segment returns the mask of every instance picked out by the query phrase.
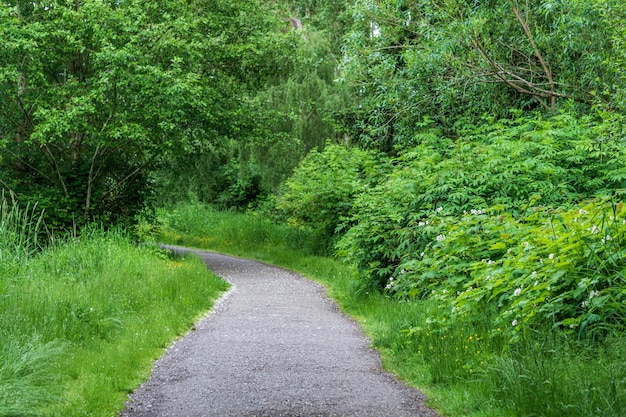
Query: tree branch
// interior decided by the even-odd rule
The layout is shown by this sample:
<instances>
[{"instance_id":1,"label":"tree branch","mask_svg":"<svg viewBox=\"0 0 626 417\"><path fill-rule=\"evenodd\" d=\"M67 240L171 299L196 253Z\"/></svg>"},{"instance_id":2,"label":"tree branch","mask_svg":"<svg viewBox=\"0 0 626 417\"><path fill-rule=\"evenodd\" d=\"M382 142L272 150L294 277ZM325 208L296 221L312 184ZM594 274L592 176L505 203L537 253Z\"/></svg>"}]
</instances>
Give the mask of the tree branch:
<instances>
[{"instance_id":1,"label":"tree branch","mask_svg":"<svg viewBox=\"0 0 626 417\"><path fill-rule=\"evenodd\" d=\"M517 19L521 25L527 38L529 41L535 55L539 61L548 80L550 84L550 91L554 94L556 89L554 83L551 70L549 66L544 59L537 46L535 42L529 27L528 23L523 19L519 10L516 6L512 4L512 9ZM556 104L556 95L551 96L551 109L554 111Z\"/></svg>"}]
</instances>

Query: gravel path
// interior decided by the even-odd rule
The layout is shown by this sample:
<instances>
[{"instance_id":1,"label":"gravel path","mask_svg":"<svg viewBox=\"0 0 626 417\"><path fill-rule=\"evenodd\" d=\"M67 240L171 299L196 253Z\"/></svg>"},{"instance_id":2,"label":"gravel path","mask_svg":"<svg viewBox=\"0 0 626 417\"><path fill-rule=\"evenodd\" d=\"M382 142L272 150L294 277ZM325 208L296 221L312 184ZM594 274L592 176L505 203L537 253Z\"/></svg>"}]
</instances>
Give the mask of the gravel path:
<instances>
[{"instance_id":1,"label":"gravel path","mask_svg":"<svg viewBox=\"0 0 626 417\"><path fill-rule=\"evenodd\" d=\"M151 378L133 394L122 417L184 417L235 416L239 417L352 416L405 416L434 417L438 415L423 405L423 397L418 391L407 387L382 370L378 354L369 348L369 342L362 334L357 324L342 314L333 301L328 299L323 288L295 273L254 261L206 252L193 251L202 257L209 268L232 284L231 290L217 303L214 312L198 323L194 330L170 348L155 365ZM169 247L181 253L190 250Z\"/></svg>"}]
</instances>

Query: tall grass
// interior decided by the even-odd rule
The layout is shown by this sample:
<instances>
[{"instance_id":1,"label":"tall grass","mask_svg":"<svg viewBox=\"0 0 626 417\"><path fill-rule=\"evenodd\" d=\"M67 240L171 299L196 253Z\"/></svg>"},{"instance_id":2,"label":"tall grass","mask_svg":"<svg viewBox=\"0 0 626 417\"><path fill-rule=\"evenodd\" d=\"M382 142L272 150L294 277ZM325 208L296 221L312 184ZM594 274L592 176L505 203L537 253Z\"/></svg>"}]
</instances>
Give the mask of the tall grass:
<instances>
[{"instance_id":1,"label":"tall grass","mask_svg":"<svg viewBox=\"0 0 626 417\"><path fill-rule=\"evenodd\" d=\"M34 251L29 227L23 225L33 224L32 211L26 213L13 206L11 215L3 225L12 225L7 235L24 233L23 246L14 246L0 262L0 416L112 416L123 408L127 395L148 376L152 363L174 339L185 333L202 314L211 308L213 302L228 285L209 272L199 258L179 258L170 255L153 246L137 246L121 232L104 232L95 230L49 248Z\"/></svg>"},{"instance_id":2,"label":"tall grass","mask_svg":"<svg viewBox=\"0 0 626 417\"><path fill-rule=\"evenodd\" d=\"M13 197L9 200L3 192L0 196L0 262L7 262L25 256L32 255L38 248L38 238L42 222L43 212L37 209L36 205L21 208Z\"/></svg>"},{"instance_id":3,"label":"tall grass","mask_svg":"<svg viewBox=\"0 0 626 417\"><path fill-rule=\"evenodd\" d=\"M298 231L301 244L295 243L287 227L274 225L258 217L237 213L223 213L203 206L182 204L162 216L164 224L162 238L165 242L194 246L257 259L289 268L302 273L324 284L346 312L355 317L372 340L373 346L382 352L384 365L410 383L423 389L428 395L430 404L448 416L499 417L507 416L524 417L530 416L623 417L626 413L626 336L616 336L600 345L576 340L574 336L561 335L557 337L550 329L536 329L513 342L495 325L488 310L477 318L463 320L450 314L450 306L430 300L399 301L378 292L355 292L355 269L337 259L319 256L311 248L321 247L313 241L318 237L314 232Z\"/></svg>"},{"instance_id":4,"label":"tall grass","mask_svg":"<svg viewBox=\"0 0 626 417\"><path fill-rule=\"evenodd\" d=\"M269 253L275 253L286 250L295 250L299 253L304 253L317 255L329 253L329 248L320 238L321 232L308 229L296 228L274 224L269 220L257 215L217 210L199 203L185 203L159 212L159 216L164 225L161 239L173 244L185 244L191 246L210 248L227 252L245 254L249 256L265 256Z\"/></svg>"}]
</instances>

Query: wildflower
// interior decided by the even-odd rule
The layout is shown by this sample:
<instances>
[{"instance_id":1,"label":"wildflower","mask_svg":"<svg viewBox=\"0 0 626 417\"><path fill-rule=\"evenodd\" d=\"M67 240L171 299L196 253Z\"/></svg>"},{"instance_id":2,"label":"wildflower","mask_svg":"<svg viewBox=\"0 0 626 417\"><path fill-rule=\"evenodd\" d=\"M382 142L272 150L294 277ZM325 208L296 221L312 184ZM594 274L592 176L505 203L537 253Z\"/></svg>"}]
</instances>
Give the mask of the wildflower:
<instances>
[{"instance_id":1,"label":"wildflower","mask_svg":"<svg viewBox=\"0 0 626 417\"><path fill-rule=\"evenodd\" d=\"M424 257L425 253L423 252L421 252L420 257Z\"/></svg>"},{"instance_id":2,"label":"wildflower","mask_svg":"<svg viewBox=\"0 0 626 417\"><path fill-rule=\"evenodd\" d=\"M439 213L443 211L443 207L439 207L435 210Z\"/></svg>"},{"instance_id":3,"label":"wildflower","mask_svg":"<svg viewBox=\"0 0 626 417\"><path fill-rule=\"evenodd\" d=\"M521 288L517 288L517 290L516 288L513 294L515 296L519 296L521 294L522 290Z\"/></svg>"},{"instance_id":4,"label":"wildflower","mask_svg":"<svg viewBox=\"0 0 626 417\"><path fill-rule=\"evenodd\" d=\"M436 239L437 241L441 241L445 240L445 236L442 234L441 234L437 236Z\"/></svg>"},{"instance_id":5,"label":"wildflower","mask_svg":"<svg viewBox=\"0 0 626 417\"><path fill-rule=\"evenodd\" d=\"M418 223L419 228L420 227L422 227L426 225L426 223L421 221Z\"/></svg>"},{"instance_id":6,"label":"wildflower","mask_svg":"<svg viewBox=\"0 0 626 417\"><path fill-rule=\"evenodd\" d=\"M584 308L586 308L588 304L588 301L584 300L586 301L582 301L581 306Z\"/></svg>"},{"instance_id":7,"label":"wildflower","mask_svg":"<svg viewBox=\"0 0 626 417\"><path fill-rule=\"evenodd\" d=\"M512 326L514 327L518 325L518 320L516 319L515 318L512 322Z\"/></svg>"},{"instance_id":8,"label":"wildflower","mask_svg":"<svg viewBox=\"0 0 626 417\"><path fill-rule=\"evenodd\" d=\"M522 242L522 244L525 248L529 246L529 242L525 241L526 242Z\"/></svg>"},{"instance_id":9,"label":"wildflower","mask_svg":"<svg viewBox=\"0 0 626 417\"><path fill-rule=\"evenodd\" d=\"M581 209L579 210L579 214L583 215L584 214L588 214L589 212L587 210Z\"/></svg>"},{"instance_id":10,"label":"wildflower","mask_svg":"<svg viewBox=\"0 0 626 417\"><path fill-rule=\"evenodd\" d=\"M536 276L537 275L537 271L533 271L531 274L532 276Z\"/></svg>"},{"instance_id":11,"label":"wildflower","mask_svg":"<svg viewBox=\"0 0 626 417\"><path fill-rule=\"evenodd\" d=\"M600 228L596 225L593 225L591 228L587 229L591 234L596 234L600 232Z\"/></svg>"},{"instance_id":12,"label":"wildflower","mask_svg":"<svg viewBox=\"0 0 626 417\"><path fill-rule=\"evenodd\" d=\"M591 299L599 295L600 294L599 291L592 290L589 295L589 299Z\"/></svg>"},{"instance_id":13,"label":"wildflower","mask_svg":"<svg viewBox=\"0 0 626 417\"><path fill-rule=\"evenodd\" d=\"M537 281L535 281L533 285L533 286L537 286L539 282Z\"/></svg>"},{"instance_id":14,"label":"wildflower","mask_svg":"<svg viewBox=\"0 0 626 417\"><path fill-rule=\"evenodd\" d=\"M608 236L604 236L606 237L602 239L602 243L604 244L612 239L610 235L606 235Z\"/></svg>"},{"instance_id":15,"label":"wildflower","mask_svg":"<svg viewBox=\"0 0 626 417\"><path fill-rule=\"evenodd\" d=\"M553 254L555 253L550 253L548 257L550 260L553 260L555 255Z\"/></svg>"}]
</instances>

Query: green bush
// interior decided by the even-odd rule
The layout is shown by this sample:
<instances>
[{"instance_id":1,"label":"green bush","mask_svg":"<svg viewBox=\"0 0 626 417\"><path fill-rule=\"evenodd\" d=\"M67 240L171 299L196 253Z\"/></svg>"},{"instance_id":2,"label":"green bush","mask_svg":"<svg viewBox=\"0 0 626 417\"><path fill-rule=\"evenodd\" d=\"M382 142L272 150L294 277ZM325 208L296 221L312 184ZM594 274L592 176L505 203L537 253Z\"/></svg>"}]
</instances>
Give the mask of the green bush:
<instances>
[{"instance_id":1,"label":"green bush","mask_svg":"<svg viewBox=\"0 0 626 417\"><path fill-rule=\"evenodd\" d=\"M376 187L357 196L351 221L353 226L337 245L340 253L359 266L364 287L383 288L405 257L415 259L445 231L440 219L442 215L451 216L459 220L463 213L472 213L500 204L505 212L517 217L529 206L559 207L571 205L575 202L624 186L626 171L623 163L624 151L619 143L595 140L594 125L590 119L578 119L567 113L545 119L538 116L491 122L485 127L467 126L464 137L455 141L432 134L421 136L419 145L395 159L393 171Z\"/></svg>"},{"instance_id":2,"label":"green bush","mask_svg":"<svg viewBox=\"0 0 626 417\"><path fill-rule=\"evenodd\" d=\"M356 148L329 144L323 152L313 151L305 158L285 184L283 190L276 203L276 208L290 225L308 226L321 231L329 238L335 236L338 228L347 218L351 211L354 198L358 195L366 192L375 181L381 169L379 165L375 154Z\"/></svg>"}]
</instances>

